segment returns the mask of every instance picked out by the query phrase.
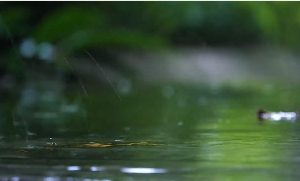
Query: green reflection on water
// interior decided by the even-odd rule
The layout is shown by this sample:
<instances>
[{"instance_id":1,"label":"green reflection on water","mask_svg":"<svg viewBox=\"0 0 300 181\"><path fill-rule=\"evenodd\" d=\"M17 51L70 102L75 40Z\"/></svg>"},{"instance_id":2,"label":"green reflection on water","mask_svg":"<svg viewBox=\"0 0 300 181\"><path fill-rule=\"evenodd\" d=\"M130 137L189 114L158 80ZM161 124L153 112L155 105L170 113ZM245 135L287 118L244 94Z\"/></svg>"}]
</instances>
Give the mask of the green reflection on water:
<instances>
[{"instance_id":1,"label":"green reflection on water","mask_svg":"<svg viewBox=\"0 0 300 181\"><path fill-rule=\"evenodd\" d=\"M256 119L256 110L261 107L272 110L284 110L291 111L296 110L299 100L298 87L289 85L267 85L227 86L214 87L206 85L185 86L181 85L146 85L133 82L132 91L125 95L120 93L121 101L108 86L95 86L87 87L88 92L86 96L77 85L62 85L62 83L42 84L44 78L31 84L25 83L20 92L10 93L2 102L1 117L2 149L0 156L2 163L8 163L20 164L20 160L34 164L41 164L43 159L48 159L54 165L58 164L55 160L64 160L64 164L91 165L151 167L164 168L169 171L166 179L173 179L177 173L184 179L253 179L258 178L273 179L282 178L288 176L293 178L293 170L298 169L297 162L299 143L299 123L276 123L266 122L261 124ZM34 101L27 105L22 102L24 91L29 90L37 93ZM47 144L49 137L53 137L56 143L52 147ZM9 138L15 142L5 142ZM118 140L124 143L113 143ZM123 174L117 178L124 178ZM94 145L90 147L85 145Z\"/></svg>"}]
</instances>

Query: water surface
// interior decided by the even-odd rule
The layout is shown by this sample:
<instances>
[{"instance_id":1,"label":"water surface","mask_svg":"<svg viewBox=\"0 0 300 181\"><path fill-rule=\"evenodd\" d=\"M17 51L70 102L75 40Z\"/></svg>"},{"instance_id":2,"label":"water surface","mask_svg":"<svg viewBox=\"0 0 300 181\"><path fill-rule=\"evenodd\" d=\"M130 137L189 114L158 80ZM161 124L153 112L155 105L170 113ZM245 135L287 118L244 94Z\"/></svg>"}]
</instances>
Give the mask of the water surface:
<instances>
[{"instance_id":1,"label":"water surface","mask_svg":"<svg viewBox=\"0 0 300 181\"><path fill-rule=\"evenodd\" d=\"M85 85L87 94L78 83L68 84L62 83L62 78L51 76L51 81L47 76L27 80L17 91L7 93L7 96L2 98L1 107L0 176L2 180L138 180L284 180L296 180L299 176L299 168L300 126L298 122L258 122L256 115L257 108L263 108L276 111L296 111L299 104L298 86L286 83L267 84L223 85L214 86L207 84L191 85L171 84L148 84L133 81L113 90L110 85Z\"/></svg>"}]
</instances>

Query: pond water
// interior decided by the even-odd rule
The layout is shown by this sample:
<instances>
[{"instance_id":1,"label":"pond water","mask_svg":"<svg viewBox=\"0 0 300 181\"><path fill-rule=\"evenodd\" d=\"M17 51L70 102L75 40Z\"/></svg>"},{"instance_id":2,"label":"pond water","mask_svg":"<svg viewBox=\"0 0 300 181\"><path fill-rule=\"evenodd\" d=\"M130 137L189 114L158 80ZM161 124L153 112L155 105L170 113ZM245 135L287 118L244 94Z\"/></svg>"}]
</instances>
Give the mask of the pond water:
<instances>
[{"instance_id":1,"label":"pond water","mask_svg":"<svg viewBox=\"0 0 300 181\"><path fill-rule=\"evenodd\" d=\"M184 85L172 83L148 84L136 81L126 81L119 87L112 87L108 85L94 85L75 83L65 84L59 74L49 77L35 74L30 76L14 91L7 91L2 94L0 106L1 131L0 150L0 174L1 180L43 180L47 181L70 180L210 180L297 180L300 175L298 171L300 167L300 124L296 122L284 122L258 121L256 112L260 107L273 111L297 111L300 104L299 86L289 83L259 83L236 85L216 85L202 84Z\"/></svg>"}]
</instances>

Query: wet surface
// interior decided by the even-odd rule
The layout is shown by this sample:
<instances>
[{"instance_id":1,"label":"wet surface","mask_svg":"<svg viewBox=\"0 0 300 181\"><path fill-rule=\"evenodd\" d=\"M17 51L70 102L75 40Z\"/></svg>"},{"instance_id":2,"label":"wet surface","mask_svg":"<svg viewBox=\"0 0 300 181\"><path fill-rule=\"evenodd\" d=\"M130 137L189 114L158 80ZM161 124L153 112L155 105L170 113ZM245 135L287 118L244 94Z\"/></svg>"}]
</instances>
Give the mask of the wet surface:
<instances>
[{"instance_id":1,"label":"wet surface","mask_svg":"<svg viewBox=\"0 0 300 181\"><path fill-rule=\"evenodd\" d=\"M204 130L199 130L194 136L189 139L177 139L165 138L162 134L158 142L158 137L145 141L136 139L135 141L124 140L84 139L64 139L52 140L50 143L47 139L10 142L2 142L0 156L0 173L2 179L6 178L23 180L29 180L33 179L42 180L81 180L85 179L112 180L170 180L193 179L250 179L262 178L268 180L287 179L296 179L299 175L297 171L299 168L299 158L300 137L296 134L298 131L287 133L279 132L277 127L273 130L257 125L257 130L237 130L233 129L225 130L220 129Z\"/></svg>"},{"instance_id":2,"label":"wet surface","mask_svg":"<svg viewBox=\"0 0 300 181\"><path fill-rule=\"evenodd\" d=\"M152 84L134 79L124 79L104 84L93 84L84 77L80 77L80 81L69 83L65 82L63 73L51 70L46 73L42 70L36 71L30 70L24 82L1 98L0 121L1 126L0 149L0 174L1 180L45 180L49 181L64 180L207 180L297 180L299 173L300 123L296 120L292 122L267 120L262 122L257 119L257 109L263 108L277 112L296 112L300 104L299 85L286 82L247 82L247 84L198 84L162 83Z\"/></svg>"}]
</instances>

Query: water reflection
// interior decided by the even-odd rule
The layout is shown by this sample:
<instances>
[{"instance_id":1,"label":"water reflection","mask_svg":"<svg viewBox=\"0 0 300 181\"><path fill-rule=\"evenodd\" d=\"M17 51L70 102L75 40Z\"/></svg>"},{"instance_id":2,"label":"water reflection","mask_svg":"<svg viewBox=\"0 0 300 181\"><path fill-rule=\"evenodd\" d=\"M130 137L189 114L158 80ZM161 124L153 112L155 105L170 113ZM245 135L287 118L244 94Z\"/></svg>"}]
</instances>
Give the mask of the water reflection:
<instances>
[{"instance_id":1,"label":"water reflection","mask_svg":"<svg viewBox=\"0 0 300 181\"><path fill-rule=\"evenodd\" d=\"M258 119L261 121L267 120L272 121L284 121L295 122L298 118L298 116L296 112L267 112L263 110L259 110L257 114L258 114Z\"/></svg>"},{"instance_id":2,"label":"water reflection","mask_svg":"<svg viewBox=\"0 0 300 181\"><path fill-rule=\"evenodd\" d=\"M3 132L0 142L0 174L5 178L11 179L56 180L78 179L87 180L141 180L202 180L226 179L231 180L248 178L259 179L257 178L275 179L292 175L298 177L298 172L292 172L299 169L298 162L300 144L299 140L299 123L258 124L256 117L256 111L258 106L276 108L277 104L291 110L297 104L299 88L291 87L289 94L283 90L271 89L266 92L265 87L214 86L152 85L140 84L127 79L117 85L117 90L122 97L122 101L118 100L111 88L103 85L89 86L89 96L82 96L83 93L79 84L66 85L63 76L59 71L43 69L51 72L48 76L38 71L31 71L19 93L20 97L12 95L4 103L13 102L7 110L1 109L1 121L5 129L13 130L11 134ZM283 94L289 99L281 99L274 103L274 98L279 94ZM12 139L9 135L21 135ZM13 119L3 119L11 116L13 112ZM291 103L291 98L296 101Z\"/></svg>"},{"instance_id":3,"label":"water reflection","mask_svg":"<svg viewBox=\"0 0 300 181\"><path fill-rule=\"evenodd\" d=\"M68 166L67 169L69 171L80 171L81 169L81 167L79 166Z\"/></svg>"},{"instance_id":4,"label":"water reflection","mask_svg":"<svg viewBox=\"0 0 300 181\"><path fill-rule=\"evenodd\" d=\"M191 139L180 140L175 139L167 141L162 134L159 138L164 141L160 144L146 145L141 141L136 143L116 142L116 144L109 147L97 147L96 149L85 145L84 140L64 139L58 140L58 146L54 149L43 146L43 140L31 141L32 147L25 149L23 142L16 142L6 148L2 146L0 156L1 162L5 165L0 165L0 173L3 174L15 173L16 170L24 175L36 177L37 171L40 175L44 175L43 179L50 179L63 180L68 179L62 175L74 174L69 179L74 179L79 177L89 179L110 179L112 180L125 179L130 176L133 180L140 180L134 175L150 175L147 178L155 180L166 180L175 179L228 179L247 178L251 175L254 178L265 178L274 179L289 175L295 169L299 168L294 164L300 161L294 159L299 155L295 151L300 147L299 136L292 134L281 135L278 128L271 130L267 127L263 127L259 125L254 125L258 129L248 131L228 130L225 124L220 127L208 130L198 127L198 133ZM45 158L49 164L44 166ZM101 173L103 175L96 175L91 173ZM98 139L99 144L105 142ZM290 126L283 125L287 130ZM21 155L28 155L25 157L17 157ZM10 157L4 155L10 153ZM29 166L24 166L27 162ZM19 178L23 179L22 174ZM211 174L217 171L217 174Z\"/></svg>"},{"instance_id":5,"label":"water reflection","mask_svg":"<svg viewBox=\"0 0 300 181\"><path fill-rule=\"evenodd\" d=\"M84 113L84 109L80 107L80 99L76 98L72 100L65 96L65 88L63 80L63 75L58 71L49 67L45 67L38 70L34 69L29 71L21 91L21 96L17 106L13 113L15 115L14 124L15 128L17 128L17 135L22 135L30 136L38 134L41 136L43 134L51 136L52 135L60 132L62 133L66 131L66 129L63 125L66 120L75 118L76 119L81 119ZM45 75L44 71L49 72Z\"/></svg>"},{"instance_id":6,"label":"water reflection","mask_svg":"<svg viewBox=\"0 0 300 181\"><path fill-rule=\"evenodd\" d=\"M92 172L100 172L105 170L105 167L95 166L91 166L90 169Z\"/></svg>"},{"instance_id":7,"label":"water reflection","mask_svg":"<svg viewBox=\"0 0 300 181\"><path fill-rule=\"evenodd\" d=\"M166 169L158 168L121 168L121 172L125 173L134 174L157 174L166 173L167 171Z\"/></svg>"}]
</instances>

